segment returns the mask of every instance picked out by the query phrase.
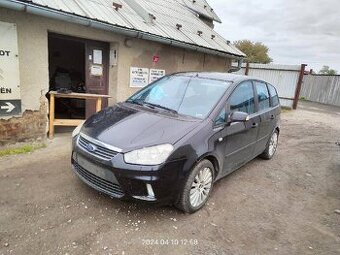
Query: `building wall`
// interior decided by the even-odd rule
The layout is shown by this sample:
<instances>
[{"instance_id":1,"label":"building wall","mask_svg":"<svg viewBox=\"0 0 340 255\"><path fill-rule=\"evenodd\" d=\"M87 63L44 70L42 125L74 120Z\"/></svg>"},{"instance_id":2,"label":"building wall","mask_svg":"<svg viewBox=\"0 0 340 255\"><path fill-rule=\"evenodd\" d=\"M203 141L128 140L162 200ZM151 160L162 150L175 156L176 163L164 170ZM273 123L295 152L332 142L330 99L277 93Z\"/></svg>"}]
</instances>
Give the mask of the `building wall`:
<instances>
[{"instance_id":1,"label":"building wall","mask_svg":"<svg viewBox=\"0 0 340 255\"><path fill-rule=\"evenodd\" d=\"M180 71L219 71L223 72L227 71L231 64L231 59L208 55L183 49L134 38L127 38L124 36L106 31L91 28L83 26L37 16L21 12L0 8L0 21L17 23L19 56L20 84L23 116L9 119L0 119L0 145L11 142L22 141L26 138L33 139L40 137L46 137L47 127L47 113L48 109L47 102L45 95L48 91L49 87L48 58L48 32L95 40L105 41L110 43L110 47L118 49L118 62L117 66L110 66L109 75L109 93L112 97L109 102L109 104L124 100L139 89L129 87L129 75L131 66L152 68L165 69L167 74ZM31 120L31 115L26 113L36 114L40 122L39 128ZM9 135L5 135L7 128L12 123L22 123L22 125L16 125ZM157 64L153 63L152 58L155 54L161 58ZM32 135L27 135L27 130L31 131ZM125 43L127 39L131 41L127 44Z\"/></svg>"},{"instance_id":2,"label":"building wall","mask_svg":"<svg viewBox=\"0 0 340 255\"><path fill-rule=\"evenodd\" d=\"M133 88L129 87L129 72L130 66L163 69L165 70L167 74L182 71L213 71L226 72L229 68L231 64L231 61L224 58L213 56L186 50L139 39L132 39L132 47L127 47L122 44L119 48L118 82L116 99L120 101L124 100L134 92L138 91L138 88ZM158 64L153 63L152 59L154 55L160 56Z\"/></svg>"}]
</instances>

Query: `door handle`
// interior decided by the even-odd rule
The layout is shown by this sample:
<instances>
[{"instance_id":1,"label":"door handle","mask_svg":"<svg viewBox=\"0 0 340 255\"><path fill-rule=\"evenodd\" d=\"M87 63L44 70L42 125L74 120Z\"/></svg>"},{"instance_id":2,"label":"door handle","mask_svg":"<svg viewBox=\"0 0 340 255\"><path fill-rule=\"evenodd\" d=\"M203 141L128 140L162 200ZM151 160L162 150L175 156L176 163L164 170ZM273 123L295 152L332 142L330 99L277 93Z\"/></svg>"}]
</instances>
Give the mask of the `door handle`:
<instances>
[{"instance_id":1,"label":"door handle","mask_svg":"<svg viewBox=\"0 0 340 255\"><path fill-rule=\"evenodd\" d=\"M259 124L257 123L253 123L251 127L253 128L257 128Z\"/></svg>"}]
</instances>

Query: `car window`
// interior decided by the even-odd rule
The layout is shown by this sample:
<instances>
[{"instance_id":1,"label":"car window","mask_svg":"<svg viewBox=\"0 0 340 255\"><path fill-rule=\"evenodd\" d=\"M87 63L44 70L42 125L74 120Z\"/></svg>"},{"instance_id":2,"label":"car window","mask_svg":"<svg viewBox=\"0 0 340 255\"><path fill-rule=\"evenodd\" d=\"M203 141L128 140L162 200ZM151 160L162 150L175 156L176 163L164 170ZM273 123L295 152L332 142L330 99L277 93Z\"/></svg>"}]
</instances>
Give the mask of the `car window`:
<instances>
[{"instance_id":1,"label":"car window","mask_svg":"<svg viewBox=\"0 0 340 255\"><path fill-rule=\"evenodd\" d=\"M237 111L244 112L250 114L254 113L255 111L254 97L253 86L251 81L247 81L242 83L234 90L232 94L229 98L228 102L231 111Z\"/></svg>"},{"instance_id":2,"label":"car window","mask_svg":"<svg viewBox=\"0 0 340 255\"><path fill-rule=\"evenodd\" d=\"M214 124L216 125L220 125L225 123L226 122L225 118L226 114L225 106L220 113L216 118Z\"/></svg>"},{"instance_id":3,"label":"car window","mask_svg":"<svg viewBox=\"0 0 340 255\"><path fill-rule=\"evenodd\" d=\"M269 95L267 87L265 83L256 81L255 83L257 94L259 107L259 111L266 109L270 107Z\"/></svg>"},{"instance_id":4,"label":"car window","mask_svg":"<svg viewBox=\"0 0 340 255\"><path fill-rule=\"evenodd\" d=\"M273 85L268 84L269 93L270 93L271 102L271 106L273 107L278 105L279 103L279 98L276 90Z\"/></svg>"},{"instance_id":5,"label":"car window","mask_svg":"<svg viewBox=\"0 0 340 255\"><path fill-rule=\"evenodd\" d=\"M182 114L202 119L206 117L231 84L230 82L218 80L201 78L197 77L179 76L167 76L155 82L151 85L138 92L127 100L129 102L137 102L140 104L151 104L157 107L158 106L164 107L175 111Z\"/></svg>"}]
</instances>

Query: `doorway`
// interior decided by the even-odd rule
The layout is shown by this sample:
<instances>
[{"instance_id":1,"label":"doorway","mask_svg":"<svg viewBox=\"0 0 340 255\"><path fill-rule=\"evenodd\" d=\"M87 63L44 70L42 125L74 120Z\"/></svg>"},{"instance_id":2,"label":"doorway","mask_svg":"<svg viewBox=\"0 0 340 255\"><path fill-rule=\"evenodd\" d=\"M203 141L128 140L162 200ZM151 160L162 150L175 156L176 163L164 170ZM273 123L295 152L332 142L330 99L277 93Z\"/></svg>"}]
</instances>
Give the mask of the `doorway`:
<instances>
[{"instance_id":1,"label":"doorway","mask_svg":"<svg viewBox=\"0 0 340 255\"><path fill-rule=\"evenodd\" d=\"M109 54L109 44L104 42L95 41L61 35L52 33L49 33L48 38L49 77L50 81L49 87L49 91L56 91L62 93L87 93L108 95L108 76ZM95 102L92 100L88 100L68 98L56 98L55 105L55 119L85 119L95 113ZM107 100L103 100L102 108L107 106Z\"/></svg>"}]
</instances>

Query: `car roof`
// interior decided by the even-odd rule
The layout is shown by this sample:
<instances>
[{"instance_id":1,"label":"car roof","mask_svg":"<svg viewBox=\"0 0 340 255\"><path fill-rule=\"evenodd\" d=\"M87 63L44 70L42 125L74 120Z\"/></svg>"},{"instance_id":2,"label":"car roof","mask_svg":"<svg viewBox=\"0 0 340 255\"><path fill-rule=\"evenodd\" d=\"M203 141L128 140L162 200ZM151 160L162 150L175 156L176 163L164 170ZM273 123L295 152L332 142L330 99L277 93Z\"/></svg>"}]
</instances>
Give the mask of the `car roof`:
<instances>
[{"instance_id":1,"label":"car roof","mask_svg":"<svg viewBox=\"0 0 340 255\"><path fill-rule=\"evenodd\" d=\"M181 76L198 77L202 78L220 80L227 81L235 83L238 83L242 81L252 79L256 79L254 78L249 76L234 74L230 73L216 72L179 72L181 73L176 73L172 75Z\"/></svg>"}]
</instances>

